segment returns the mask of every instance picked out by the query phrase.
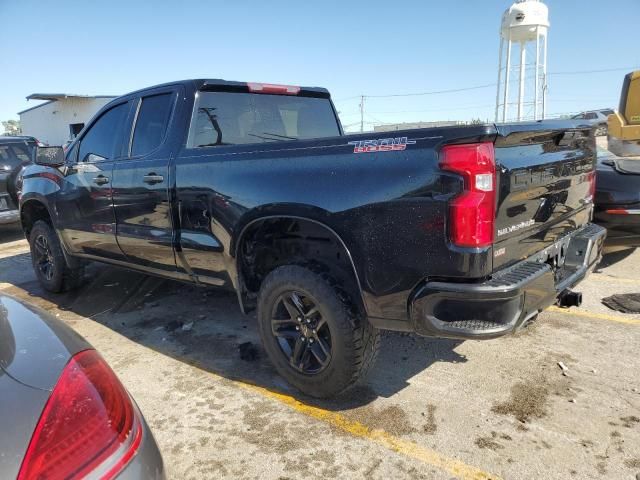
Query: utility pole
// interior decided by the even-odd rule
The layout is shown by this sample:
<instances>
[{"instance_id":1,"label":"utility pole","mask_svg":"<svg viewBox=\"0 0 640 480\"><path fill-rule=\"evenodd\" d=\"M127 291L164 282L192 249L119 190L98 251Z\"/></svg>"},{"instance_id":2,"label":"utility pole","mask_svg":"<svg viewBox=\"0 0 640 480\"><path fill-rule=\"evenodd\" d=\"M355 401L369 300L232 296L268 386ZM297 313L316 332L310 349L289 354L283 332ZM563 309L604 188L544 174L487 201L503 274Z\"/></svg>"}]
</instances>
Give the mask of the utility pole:
<instances>
[{"instance_id":1,"label":"utility pole","mask_svg":"<svg viewBox=\"0 0 640 480\"><path fill-rule=\"evenodd\" d=\"M360 110L360 131L362 134L364 127L364 104L365 96L363 95L361 95Z\"/></svg>"}]
</instances>

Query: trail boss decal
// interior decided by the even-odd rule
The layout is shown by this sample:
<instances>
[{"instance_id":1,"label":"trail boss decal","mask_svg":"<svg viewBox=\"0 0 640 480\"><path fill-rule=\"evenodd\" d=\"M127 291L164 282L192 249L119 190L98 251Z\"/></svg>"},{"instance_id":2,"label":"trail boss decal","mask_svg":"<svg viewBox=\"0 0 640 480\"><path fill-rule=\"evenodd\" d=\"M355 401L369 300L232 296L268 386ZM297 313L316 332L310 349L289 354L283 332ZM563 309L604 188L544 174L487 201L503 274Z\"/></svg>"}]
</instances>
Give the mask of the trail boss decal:
<instances>
[{"instance_id":1,"label":"trail boss decal","mask_svg":"<svg viewBox=\"0 0 640 480\"><path fill-rule=\"evenodd\" d=\"M394 138L386 138L370 140L361 140L348 142L349 145L353 145L354 149L353 153L367 153L374 152L395 151L406 150L407 145L416 144L416 141L412 140L408 140L408 137L396 137Z\"/></svg>"}]
</instances>

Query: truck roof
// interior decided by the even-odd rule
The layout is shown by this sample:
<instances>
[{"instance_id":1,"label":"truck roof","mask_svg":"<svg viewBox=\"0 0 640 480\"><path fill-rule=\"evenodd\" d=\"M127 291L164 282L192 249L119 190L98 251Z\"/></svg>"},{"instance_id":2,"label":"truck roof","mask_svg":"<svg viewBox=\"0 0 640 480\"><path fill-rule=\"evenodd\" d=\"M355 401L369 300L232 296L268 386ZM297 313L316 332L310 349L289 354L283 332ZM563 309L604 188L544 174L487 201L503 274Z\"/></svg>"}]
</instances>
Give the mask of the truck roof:
<instances>
[{"instance_id":1,"label":"truck roof","mask_svg":"<svg viewBox=\"0 0 640 480\"><path fill-rule=\"evenodd\" d=\"M35 142L37 140L33 137L29 136L0 136L0 143L12 143L16 142L33 141Z\"/></svg>"},{"instance_id":2,"label":"truck roof","mask_svg":"<svg viewBox=\"0 0 640 480\"><path fill-rule=\"evenodd\" d=\"M248 91L250 85L262 84L263 85L274 85L269 83L259 82L246 82L232 81L221 79L187 79L174 81L147 87L121 95L125 96L137 94L165 86L182 85L188 89L203 90L226 91ZM325 88L319 87L299 86L295 86L303 96L312 96L326 98L330 98L330 92Z\"/></svg>"}]
</instances>

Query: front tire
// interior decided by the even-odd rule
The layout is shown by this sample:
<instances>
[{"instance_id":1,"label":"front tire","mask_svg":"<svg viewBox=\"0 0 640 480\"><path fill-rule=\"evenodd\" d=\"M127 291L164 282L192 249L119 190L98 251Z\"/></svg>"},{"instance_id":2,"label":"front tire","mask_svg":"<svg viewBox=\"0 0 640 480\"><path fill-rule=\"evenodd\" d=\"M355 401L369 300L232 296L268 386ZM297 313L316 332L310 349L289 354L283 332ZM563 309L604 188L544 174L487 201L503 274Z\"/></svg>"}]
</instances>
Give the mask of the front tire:
<instances>
[{"instance_id":1,"label":"front tire","mask_svg":"<svg viewBox=\"0 0 640 480\"><path fill-rule=\"evenodd\" d=\"M290 265L277 268L266 277L260 290L258 302L258 321L259 332L266 352L279 374L303 393L318 398L332 397L344 391L365 375L374 362L380 343L380 334L357 310L353 303L328 275L315 272L300 266Z\"/></svg>"},{"instance_id":2,"label":"front tire","mask_svg":"<svg viewBox=\"0 0 640 480\"><path fill-rule=\"evenodd\" d=\"M57 293L79 287L82 281L84 273L84 267L70 268L67 264L59 240L54 230L47 222L39 220L32 227L29 240L33 267L37 278L44 289L53 293Z\"/></svg>"}]
</instances>

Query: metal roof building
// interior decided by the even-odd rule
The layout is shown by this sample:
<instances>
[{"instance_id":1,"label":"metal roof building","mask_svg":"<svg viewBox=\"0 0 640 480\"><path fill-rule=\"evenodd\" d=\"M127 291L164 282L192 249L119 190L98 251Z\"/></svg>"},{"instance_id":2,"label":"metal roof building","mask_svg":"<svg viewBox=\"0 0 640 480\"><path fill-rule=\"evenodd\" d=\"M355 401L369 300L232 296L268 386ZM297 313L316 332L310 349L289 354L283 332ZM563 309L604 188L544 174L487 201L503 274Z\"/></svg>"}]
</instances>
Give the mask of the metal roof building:
<instances>
[{"instance_id":1,"label":"metal roof building","mask_svg":"<svg viewBox=\"0 0 640 480\"><path fill-rule=\"evenodd\" d=\"M44 100L45 102L17 113L20 117L22 131L23 135L32 136L50 145L61 145L76 136L95 113L116 96L94 96L57 93L35 93L28 96L26 100Z\"/></svg>"}]
</instances>

